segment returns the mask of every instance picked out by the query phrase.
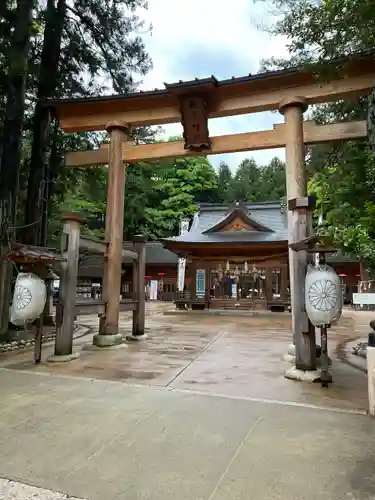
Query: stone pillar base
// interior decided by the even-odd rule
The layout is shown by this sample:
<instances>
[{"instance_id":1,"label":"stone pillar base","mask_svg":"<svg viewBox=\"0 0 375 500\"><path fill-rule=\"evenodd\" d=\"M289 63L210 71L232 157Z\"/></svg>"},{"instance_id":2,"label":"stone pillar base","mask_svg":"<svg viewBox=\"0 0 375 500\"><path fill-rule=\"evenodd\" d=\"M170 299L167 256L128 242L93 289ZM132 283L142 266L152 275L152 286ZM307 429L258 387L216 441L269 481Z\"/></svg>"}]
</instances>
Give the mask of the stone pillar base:
<instances>
[{"instance_id":1,"label":"stone pillar base","mask_svg":"<svg viewBox=\"0 0 375 500\"><path fill-rule=\"evenodd\" d=\"M295 364L295 345L291 343L288 347L287 353L283 355L282 360L289 363L294 364ZM321 359L320 357L321 353L321 348L317 344L316 349L316 364L318 368L321 366ZM328 359L328 363L330 367L332 364L332 360L329 356Z\"/></svg>"},{"instance_id":2,"label":"stone pillar base","mask_svg":"<svg viewBox=\"0 0 375 500\"><path fill-rule=\"evenodd\" d=\"M108 334L99 334L101 333L94 335L93 340L93 345L97 347L109 347L118 345L123 343L123 339L122 334L119 333L110 335Z\"/></svg>"},{"instance_id":3,"label":"stone pillar base","mask_svg":"<svg viewBox=\"0 0 375 500\"><path fill-rule=\"evenodd\" d=\"M309 371L305 371L297 369L295 366L291 366L293 367L287 369L284 374L285 378L289 379L290 380L302 381L312 383L321 381L321 375L319 370Z\"/></svg>"},{"instance_id":4,"label":"stone pillar base","mask_svg":"<svg viewBox=\"0 0 375 500\"><path fill-rule=\"evenodd\" d=\"M126 336L126 340L129 341L139 341L144 340L148 338L148 336L145 332L144 334L138 335L134 335L134 334Z\"/></svg>"},{"instance_id":5,"label":"stone pillar base","mask_svg":"<svg viewBox=\"0 0 375 500\"><path fill-rule=\"evenodd\" d=\"M54 363L63 363L75 360L79 358L80 357L80 353L78 352L73 353L68 355L52 355L47 358L47 362Z\"/></svg>"},{"instance_id":6,"label":"stone pillar base","mask_svg":"<svg viewBox=\"0 0 375 500\"><path fill-rule=\"evenodd\" d=\"M288 347L287 353L282 357L282 360L289 363L295 363L295 352L296 354L295 346L294 344L290 344Z\"/></svg>"}]
</instances>

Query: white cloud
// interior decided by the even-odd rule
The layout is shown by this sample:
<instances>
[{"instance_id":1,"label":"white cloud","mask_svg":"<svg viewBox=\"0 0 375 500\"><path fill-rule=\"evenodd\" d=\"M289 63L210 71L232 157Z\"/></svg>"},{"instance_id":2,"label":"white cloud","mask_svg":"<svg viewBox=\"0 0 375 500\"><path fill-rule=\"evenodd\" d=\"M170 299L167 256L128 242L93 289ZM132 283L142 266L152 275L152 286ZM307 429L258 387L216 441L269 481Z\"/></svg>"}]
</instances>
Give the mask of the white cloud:
<instances>
[{"instance_id":1,"label":"white cloud","mask_svg":"<svg viewBox=\"0 0 375 500\"><path fill-rule=\"evenodd\" d=\"M208 76L212 74L221 79L255 73L259 70L260 60L275 56L286 56L286 42L263 31L258 27L270 22L269 13L264 2L253 3L252 0L232 0L228 3L215 0L149 0L149 9L141 14L147 25L152 23L152 32L144 37L147 49L153 61L154 69L145 77L141 89L164 88L164 82L172 83L176 81ZM272 128L273 123L281 123L282 117L275 113L260 113L257 114L210 120L209 126L211 135L219 135L253 131ZM274 151L220 155L210 158L214 165L224 158L234 169L244 157L253 156L260 162L266 162L276 154L283 157L283 151ZM166 135L181 134L182 129L180 124L165 126Z\"/></svg>"}]
</instances>

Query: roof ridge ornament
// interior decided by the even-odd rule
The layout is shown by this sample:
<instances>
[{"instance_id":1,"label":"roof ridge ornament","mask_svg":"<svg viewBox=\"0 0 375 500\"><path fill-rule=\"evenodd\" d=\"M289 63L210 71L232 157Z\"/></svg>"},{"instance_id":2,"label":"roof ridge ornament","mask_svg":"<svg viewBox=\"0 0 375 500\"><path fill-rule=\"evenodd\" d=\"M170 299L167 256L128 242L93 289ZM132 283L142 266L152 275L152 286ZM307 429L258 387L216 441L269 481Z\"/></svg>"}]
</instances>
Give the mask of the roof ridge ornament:
<instances>
[{"instance_id":1,"label":"roof ridge ornament","mask_svg":"<svg viewBox=\"0 0 375 500\"><path fill-rule=\"evenodd\" d=\"M228 206L227 214L229 214L234 211L237 210L237 211L240 210L244 212L244 213L248 215L249 212L248 211L247 207L243 202L236 200Z\"/></svg>"}]
</instances>

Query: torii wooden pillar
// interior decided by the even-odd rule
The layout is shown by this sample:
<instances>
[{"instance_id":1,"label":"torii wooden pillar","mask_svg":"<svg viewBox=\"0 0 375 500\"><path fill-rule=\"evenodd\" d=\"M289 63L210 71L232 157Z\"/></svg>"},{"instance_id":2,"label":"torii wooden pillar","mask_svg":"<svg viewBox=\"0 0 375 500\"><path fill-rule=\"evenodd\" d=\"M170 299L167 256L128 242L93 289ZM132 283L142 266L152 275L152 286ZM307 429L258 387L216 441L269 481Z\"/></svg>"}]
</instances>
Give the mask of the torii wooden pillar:
<instances>
[{"instance_id":1,"label":"torii wooden pillar","mask_svg":"<svg viewBox=\"0 0 375 500\"><path fill-rule=\"evenodd\" d=\"M286 129L285 142L286 164L286 180L288 204L288 235L289 243L294 243L308 237L312 226L308 203L299 207L297 202L303 199L308 201L307 192L307 173L305 165L305 152L303 128L303 114L307 109L306 99L299 97L293 97L280 102L279 110L284 116ZM291 297L293 338L295 346L296 360L296 369L312 371L316 369L316 354L315 331L311 326L304 306L305 302L305 279L308 260L306 252L295 252L289 248L289 266Z\"/></svg>"},{"instance_id":2,"label":"torii wooden pillar","mask_svg":"<svg viewBox=\"0 0 375 500\"><path fill-rule=\"evenodd\" d=\"M99 324L99 333L95 335L93 341L94 345L101 347L106 347L122 343L122 336L118 331L118 327L120 307L121 279L124 206L126 168L122 158L122 150L124 142L128 139L128 124L121 122L109 122L106 129L110 136L108 171L107 202L105 241L107 245L107 252L104 258L103 293L104 303L104 313Z\"/></svg>"}]
</instances>

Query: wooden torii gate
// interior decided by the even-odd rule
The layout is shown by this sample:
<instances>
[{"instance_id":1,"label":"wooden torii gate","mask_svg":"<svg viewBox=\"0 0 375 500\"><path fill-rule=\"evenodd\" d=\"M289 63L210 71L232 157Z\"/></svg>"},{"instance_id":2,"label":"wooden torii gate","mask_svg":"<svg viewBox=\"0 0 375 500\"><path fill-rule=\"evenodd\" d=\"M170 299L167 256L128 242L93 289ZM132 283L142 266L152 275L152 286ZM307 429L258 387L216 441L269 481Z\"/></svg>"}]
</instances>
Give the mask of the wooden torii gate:
<instances>
[{"instance_id":1,"label":"wooden torii gate","mask_svg":"<svg viewBox=\"0 0 375 500\"><path fill-rule=\"evenodd\" d=\"M289 69L218 81L213 77L165 85L165 89L106 97L52 100L46 103L66 133L107 130L110 138L109 145L103 144L99 150L66 153L66 167L82 167L108 163L109 171L106 221L107 263L105 270L106 293L107 309L106 320L101 326L99 337L103 339L102 345L109 345L115 342L118 328L118 309L115 305L119 296L126 164L144 160L279 148L286 147L286 166L289 242L293 243L311 235L311 206L307 197L307 176L305 166L305 145L359 139L366 136L367 129L365 121L343 122L320 126L304 120L303 115L310 105L370 95L375 83L375 60L372 54L362 54L329 63L333 75L329 81L317 80L315 73L309 70ZM307 262L306 252L289 252L293 332L296 346L296 367L303 370L316 369L315 350L315 334L309 327L304 305L304 279ZM271 130L215 137L209 136L207 119L259 112L278 109L284 116L284 124L277 125ZM164 124L182 122L184 129L184 141L144 145L137 145L129 140L129 127Z\"/></svg>"}]
</instances>

